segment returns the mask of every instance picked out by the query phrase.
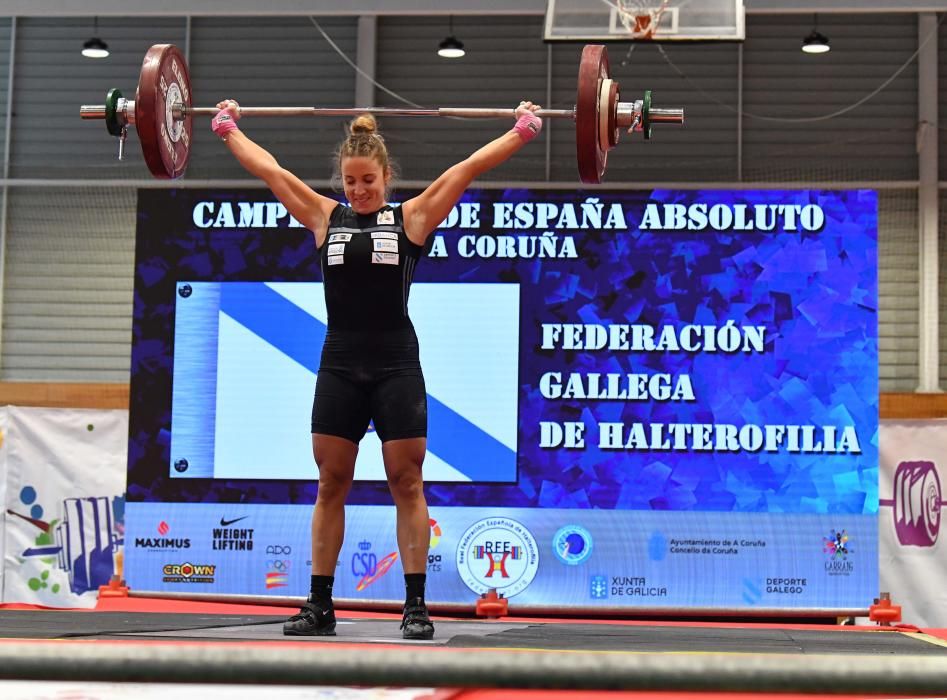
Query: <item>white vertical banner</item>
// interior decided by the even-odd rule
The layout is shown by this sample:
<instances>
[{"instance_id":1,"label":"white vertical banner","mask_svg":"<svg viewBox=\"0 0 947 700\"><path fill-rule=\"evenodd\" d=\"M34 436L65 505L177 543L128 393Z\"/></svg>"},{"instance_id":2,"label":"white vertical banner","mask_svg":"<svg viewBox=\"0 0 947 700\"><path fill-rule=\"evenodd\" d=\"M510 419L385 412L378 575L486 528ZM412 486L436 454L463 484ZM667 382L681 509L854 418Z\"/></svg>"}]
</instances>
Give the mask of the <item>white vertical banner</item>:
<instances>
[{"instance_id":1,"label":"white vertical banner","mask_svg":"<svg viewBox=\"0 0 947 700\"><path fill-rule=\"evenodd\" d=\"M947 420L888 421L879 423L879 562L881 591L889 592L894 603L902 606L902 620L906 623L924 627L947 627L947 588L943 584L947 574L947 534L940 532L943 499L942 478L947 476Z\"/></svg>"},{"instance_id":2,"label":"white vertical banner","mask_svg":"<svg viewBox=\"0 0 947 700\"><path fill-rule=\"evenodd\" d=\"M124 524L124 498L127 456L128 412L121 410L27 408L10 406L6 411L6 425L1 455L6 454L6 487L3 501L6 520L3 553L4 574L1 600L55 607L95 607L99 586L107 584L114 573L121 573Z\"/></svg>"}]
</instances>

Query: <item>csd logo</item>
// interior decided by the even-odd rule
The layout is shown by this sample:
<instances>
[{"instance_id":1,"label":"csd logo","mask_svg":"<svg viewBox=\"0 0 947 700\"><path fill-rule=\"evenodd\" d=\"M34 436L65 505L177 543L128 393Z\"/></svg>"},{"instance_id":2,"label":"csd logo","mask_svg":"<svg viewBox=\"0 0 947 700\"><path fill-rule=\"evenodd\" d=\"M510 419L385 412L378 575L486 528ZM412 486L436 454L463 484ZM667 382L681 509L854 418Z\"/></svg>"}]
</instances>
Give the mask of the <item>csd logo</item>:
<instances>
[{"instance_id":1,"label":"csd logo","mask_svg":"<svg viewBox=\"0 0 947 700\"><path fill-rule=\"evenodd\" d=\"M290 545L269 545L266 549L266 554L278 556L283 555L290 555L292 549Z\"/></svg>"},{"instance_id":2,"label":"csd logo","mask_svg":"<svg viewBox=\"0 0 947 700\"><path fill-rule=\"evenodd\" d=\"M377 571L377 556L372 552L358 552L353 554L351 562L351 571L354 576L362 577L365 576L374 576Z\"/></svg>"}]
</instances>

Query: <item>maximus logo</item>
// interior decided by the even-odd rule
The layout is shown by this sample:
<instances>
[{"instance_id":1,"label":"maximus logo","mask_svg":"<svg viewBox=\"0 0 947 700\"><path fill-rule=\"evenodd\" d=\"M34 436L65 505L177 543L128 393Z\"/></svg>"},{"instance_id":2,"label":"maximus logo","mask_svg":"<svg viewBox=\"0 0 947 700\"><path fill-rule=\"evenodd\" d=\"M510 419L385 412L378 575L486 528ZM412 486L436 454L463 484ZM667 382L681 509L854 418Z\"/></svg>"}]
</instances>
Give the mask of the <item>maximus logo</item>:
<instances>
[{"instance_id":1,"label":"maximus logo","mask_svg":"<svg viewBox=\"0 0 947 700\"><path fill-rule=\"evenodd\" d=\"M253 551L253 528L228 527L224 525L230 525L246 519L249 515L232 519L220 517L220 523L223 527L213 529L212 549L226 551Z\"/></svg>"},{"instance_id":2,"label":"maximus logo","mask_svg":"<svg viewBox=\"0 0 947 700\"><path fill-rule=\"evenodd\" d=\"M134 543L136 548L154 550L170 551L190 548L190 538L183 538L167 537L171 530L170 525L164 521L161 521L156 528L157 532L161 537L136 537Z\"/></svg>"}]
</instances>

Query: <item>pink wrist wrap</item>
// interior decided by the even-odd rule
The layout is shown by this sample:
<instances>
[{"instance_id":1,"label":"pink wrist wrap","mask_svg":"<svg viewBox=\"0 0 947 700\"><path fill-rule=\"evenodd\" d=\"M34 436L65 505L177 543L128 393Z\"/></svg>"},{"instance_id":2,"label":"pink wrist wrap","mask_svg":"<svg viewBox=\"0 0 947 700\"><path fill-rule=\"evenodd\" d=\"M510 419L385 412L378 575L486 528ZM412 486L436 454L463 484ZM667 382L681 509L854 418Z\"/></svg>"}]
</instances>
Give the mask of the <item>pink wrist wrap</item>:
<instances>
[{"instance_id":1,"label":"pink wrist wrap","mask_svg":"<svg viewBox=\"0 0 947 700\"><path fill-rule=\"evenodd\" d=\"M513 127L524 143L528 143L539 134L542 128L542 119L536 116L533 112L521 115Z\"/></svg>"},{"instance_id":2,"label":"pink wrist wrap","mask_svg":"<svg viewBox=\"0 0 947 700\"><path fill-rule=\"evenodd\" d=\"M211 124L212 131L218 136L222 138L228 133L235 130L239 130L230 108L229 107L219 111L212 119Z\"/></svg>"}]
</instances>

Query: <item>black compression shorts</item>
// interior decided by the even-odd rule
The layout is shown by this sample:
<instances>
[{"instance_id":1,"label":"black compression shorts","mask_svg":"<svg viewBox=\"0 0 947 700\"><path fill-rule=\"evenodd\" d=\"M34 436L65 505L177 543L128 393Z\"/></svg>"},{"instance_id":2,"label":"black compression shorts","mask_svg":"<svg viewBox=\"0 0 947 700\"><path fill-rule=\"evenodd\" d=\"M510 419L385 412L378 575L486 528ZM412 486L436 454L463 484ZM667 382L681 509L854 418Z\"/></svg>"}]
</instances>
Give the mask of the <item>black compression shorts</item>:
<instances>
[{"instance_id":1,"label":"black compression shorts","mask_svg":"<svg viewBox=\"0 0 947 700\"><path fill-rule=\"evenodd\" d=\"M317 377L311 420L311 433L332 435L358 443L365 434L371 421L382 442L427 436L427 407L425 383L418 359L416 338L412 329L408 332L364 334L330 333L325 342L321 365Z\"/></svg>"}]
</instances>

